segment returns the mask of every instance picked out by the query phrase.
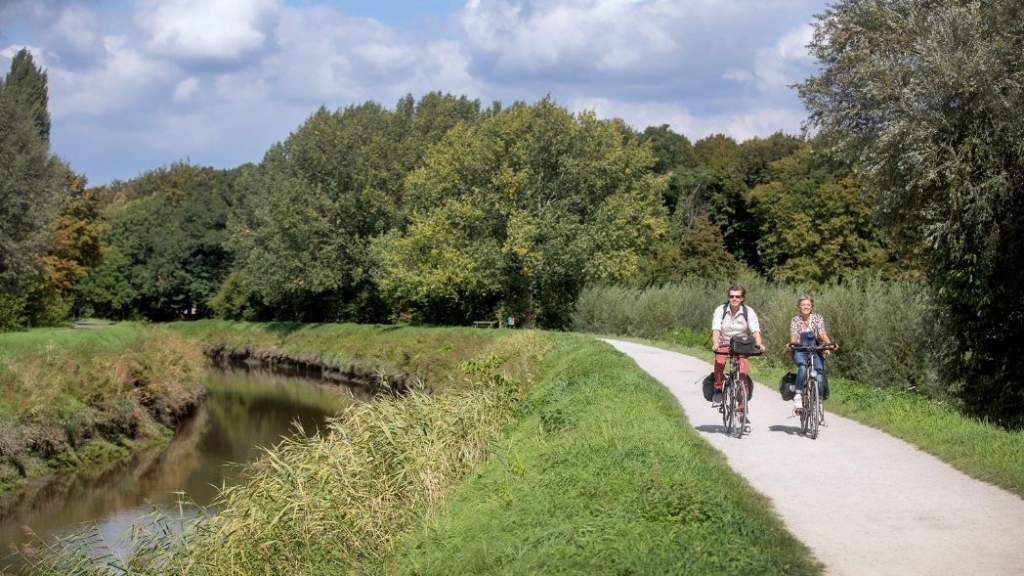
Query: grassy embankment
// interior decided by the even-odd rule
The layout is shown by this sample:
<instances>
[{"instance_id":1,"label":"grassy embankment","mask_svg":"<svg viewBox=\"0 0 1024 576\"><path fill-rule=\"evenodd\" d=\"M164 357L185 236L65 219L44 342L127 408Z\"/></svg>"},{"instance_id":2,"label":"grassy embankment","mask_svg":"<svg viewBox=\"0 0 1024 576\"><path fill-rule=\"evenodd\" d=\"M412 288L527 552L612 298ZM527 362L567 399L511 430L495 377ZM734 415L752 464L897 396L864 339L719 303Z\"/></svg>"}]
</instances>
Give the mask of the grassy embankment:
<instances>
[{"instance_id":1,"label":"grassy embankment","mask_svg":"<svg viewBox=\"0 0 1024 576\"><path fill-rule=\"evenodd\" d=\"M129 574L267 574L632 573L820 573L822 567L785 530L766 501L729 470L723 458L692 431L672 395L614 350L583 335L483 330L345 326L264 325L202 322L174 327L191 338L253 350L286 350L297 357L338 365L359 365L385 374L410 373L426 377L433 394L413 393L350 408L323 437L291 439L250 468L251 482L227 491L211 519L198 521L182 534L166 529L167 518L134 535L147 551L123 566ZM920 436L914 442L973 474L1021 494L1022 436L963 417L944 404L905 392L834 380L829 409L896 433ZM48 572L63 573L89 563L71 552ZM755 362L755 377L775 382L783 368ZM681 350L711 360L702 349Z\"/></svg>"},{"instance_id":2,"label":"grassy embankment","mask_svg":"<svg viewBox=\"0 0 1024 576\"><path fill-rule=\"evenodd\" d=\"M822 570L806 548L788 533L767 502L729 469L724 459L689 428L679 405L667 390L613 349L586 336L525 331L350 326L290 326L201 322L174 327L190 338L252 350L271 348L332 365L374 366L384 374L402 371L427 377L431 395L414 388L402 398L383 397L345 410L322 437L293 437L249 468L250 482L227 490L211 518L192 522L184 532L166 529L168 518L133 536L145 552L119 565L129 574L239 574L704 573L814 574ZM71 550L41 574L84 570L90 563Z\"/></svg>"},{"instance_id":3,"label":"grassy embankment","mask_svg":"<svg viewBox=\"0 0 1024 576\"><path fill-rule=\"evenodd\" d=\"M0 491L28 486L30 480L67 470L99 468L145 447L169 441L178 417L196 405L202 396L201 370L206 362L195 345L175 333L128 323L98 329L76 330L65 328L32 330L28 332L0 334Z\"/></svg>"}]
</instances>

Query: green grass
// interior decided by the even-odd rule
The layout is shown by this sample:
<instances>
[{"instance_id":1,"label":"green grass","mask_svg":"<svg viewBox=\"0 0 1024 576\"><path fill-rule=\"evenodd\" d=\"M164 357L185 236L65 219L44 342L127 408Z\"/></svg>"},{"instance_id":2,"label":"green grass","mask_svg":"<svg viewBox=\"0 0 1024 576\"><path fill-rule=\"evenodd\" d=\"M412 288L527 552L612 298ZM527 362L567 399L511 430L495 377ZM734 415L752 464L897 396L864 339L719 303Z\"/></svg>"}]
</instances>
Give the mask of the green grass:
<instances>
[{"instance_id":1,"label":"green grass","mask_svg":"<svg viewBox=\"0 0 1024 576\"><path fill-rule=\"evenodd\" d=\"M412 574L818 574L821 568L805 547L786 531L766 500L730 470L723 457L702 440L689 425L677 401L663 386L638 369L632 361L602 344L581 336L562 336L538 387L531 392L519 417L480 472L462 484L443 513L430 520L422 533L407 540L392 573Z\"/></svg>"},{"instance_id":2,"label":"green grass","mask_svg":"<svg viewBox=\"0 0 1024 576\"><path fill-rule=\"evenodd\" d=\"M770 503L730 469L724 459L693 430L672 394L623 355L588 335L524 331L336 325L296 325L203 322L173 325L170 329L205 342L230 342L233 347L278 348L298 356L373 366L385 373L410 372L424 378L428 390L354 406L343 413L326 435L292 438L249 467L250 481L225 492L213 515L182 530L165 530L169 518L144 529L146 551L107 573L152 574L821 574L823 567L774 514ZM950 407L912 394L834 379L828 409L902 437L972 475L1021 494L1022 435L962 417ZM752 362L753 377L767 383L777 382L783 370L764 362ZM37 567L40 574L58 574L82 559L72 544L66 562ZM661 344L711 362L709 351Z\"/></svg>"},{"instance_id":3,"label":"green grass","mask_svg":"<svg viewBox=\"0 0 1024 576\"><path fill-rule=\"evenodd\" d=\"M423 574L504 573L508 574L711 573L819 574L822 568L775 516L768 501L728 468L727 463L690 428L672 394L612 348L585 336L534 331L320 326L281 331L272 326L211 324L175 327L193 335L255 346L283 346L298 353L350 360L373 349L435 378L434 393L382 398L347 409L324 436L291 438L249 467L249 483L231 488L215 506L217 513L183 531L162 530L171 518L146 529L144 554L116 566L128 574ZM82 557L71 540L50 565L37 565L36 574L55 574L81 568Z\"/></svg>"}]
</instances>

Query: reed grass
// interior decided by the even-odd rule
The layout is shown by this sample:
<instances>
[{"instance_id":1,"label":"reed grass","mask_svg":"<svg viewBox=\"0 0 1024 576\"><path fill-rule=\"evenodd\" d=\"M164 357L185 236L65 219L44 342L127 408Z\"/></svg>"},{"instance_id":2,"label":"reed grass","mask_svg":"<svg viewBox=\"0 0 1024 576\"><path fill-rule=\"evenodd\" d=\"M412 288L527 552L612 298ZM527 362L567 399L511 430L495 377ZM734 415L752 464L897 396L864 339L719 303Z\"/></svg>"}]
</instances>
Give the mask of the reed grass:
<instances>
[{"instance_id":1,"label":"reed grass","mask_svg":"<svg viewBox=\"0 0 1024 576\"><path fill-rule=\"evenodd\" d=\"M916 391L944 399L948 395L940 387L937 374L936 339L929 336L930 294L923 286L905 282L888 282L870 279L821 288L815 295L815 312L824 316L829 334L842 348L842 354L836 355L830 368L835 375L887 388ZM580 298L574 321L574 329L581 332L636 337L690 346L710 346L712 311L724 302L728 285L717 286L701 280L646 288L602 287L586 289ZM796 300L806 289L801 287L767 283L754 277L740 281L747 290L746 304L756 311L767 351L763 361L777 368L791 363L784 347L789 338L790 319L797 314Z\"/></svg>"}]
</instances>

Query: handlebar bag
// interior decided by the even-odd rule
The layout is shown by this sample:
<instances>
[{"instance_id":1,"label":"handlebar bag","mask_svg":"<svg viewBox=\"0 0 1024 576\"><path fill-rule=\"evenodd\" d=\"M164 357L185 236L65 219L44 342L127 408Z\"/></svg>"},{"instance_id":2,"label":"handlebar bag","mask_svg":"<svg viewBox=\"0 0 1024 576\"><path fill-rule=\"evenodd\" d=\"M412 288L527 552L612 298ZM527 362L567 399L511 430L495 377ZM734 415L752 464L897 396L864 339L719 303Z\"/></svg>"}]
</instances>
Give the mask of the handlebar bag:
<instances>
[{"instance_id":1,"label":"handlebar bag","mask_svg":"<svg viewBox=\"0 0 1024 576\"><path fill-rule=\"evenodd\" d=\"M736 354L745 355L753 355L758 352L755 341L751 335L743 335L735 336L730 339L730 350Z\"/></svg>"}]
</instances>

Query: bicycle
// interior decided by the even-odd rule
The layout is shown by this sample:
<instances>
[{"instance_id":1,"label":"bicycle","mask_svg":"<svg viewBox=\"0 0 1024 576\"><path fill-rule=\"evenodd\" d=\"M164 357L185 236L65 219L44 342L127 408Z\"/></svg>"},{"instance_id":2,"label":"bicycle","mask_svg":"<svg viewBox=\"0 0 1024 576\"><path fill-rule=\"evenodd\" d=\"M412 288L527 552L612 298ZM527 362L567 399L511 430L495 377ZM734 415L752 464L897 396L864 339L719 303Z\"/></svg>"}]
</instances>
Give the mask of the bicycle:
<instances>
[{"instance_id":1,"label":"bicycle","mask_svg":"<svg viewBox=\"0 0 1024 576\"><path fill-rule=\"evenodd\" d=\"M762 352L746 355L730 350L726 351L715 351L716 355L728 356L728 366L723 383L722 392L722 401L718 408L723 416L723 425L727 435L742 438L743 433L750 433L750 428L747 418L749 414L749 396L747 386L742 381L739 370L739 357L759 356ZM740 408L742 408L742 423L740 419Z\"/></svg>"},{"instance_id":2,"label":"bicycle","mask_svg":"<svg viewBox=\"0 0 1024 576\"><path fill-rule=\"evenodd\" d=\"M810 436L811 439L817 439L820 425L824 423L824 413L816 365L814 361L814 355L820 355L824 351L837 349L837 345L832 343L811 345L802 345L793 343L788 346L794 352L806 352L810 354L803 388L802 403L799 413L802 433Z\"/></svg>"}]
</instances>

